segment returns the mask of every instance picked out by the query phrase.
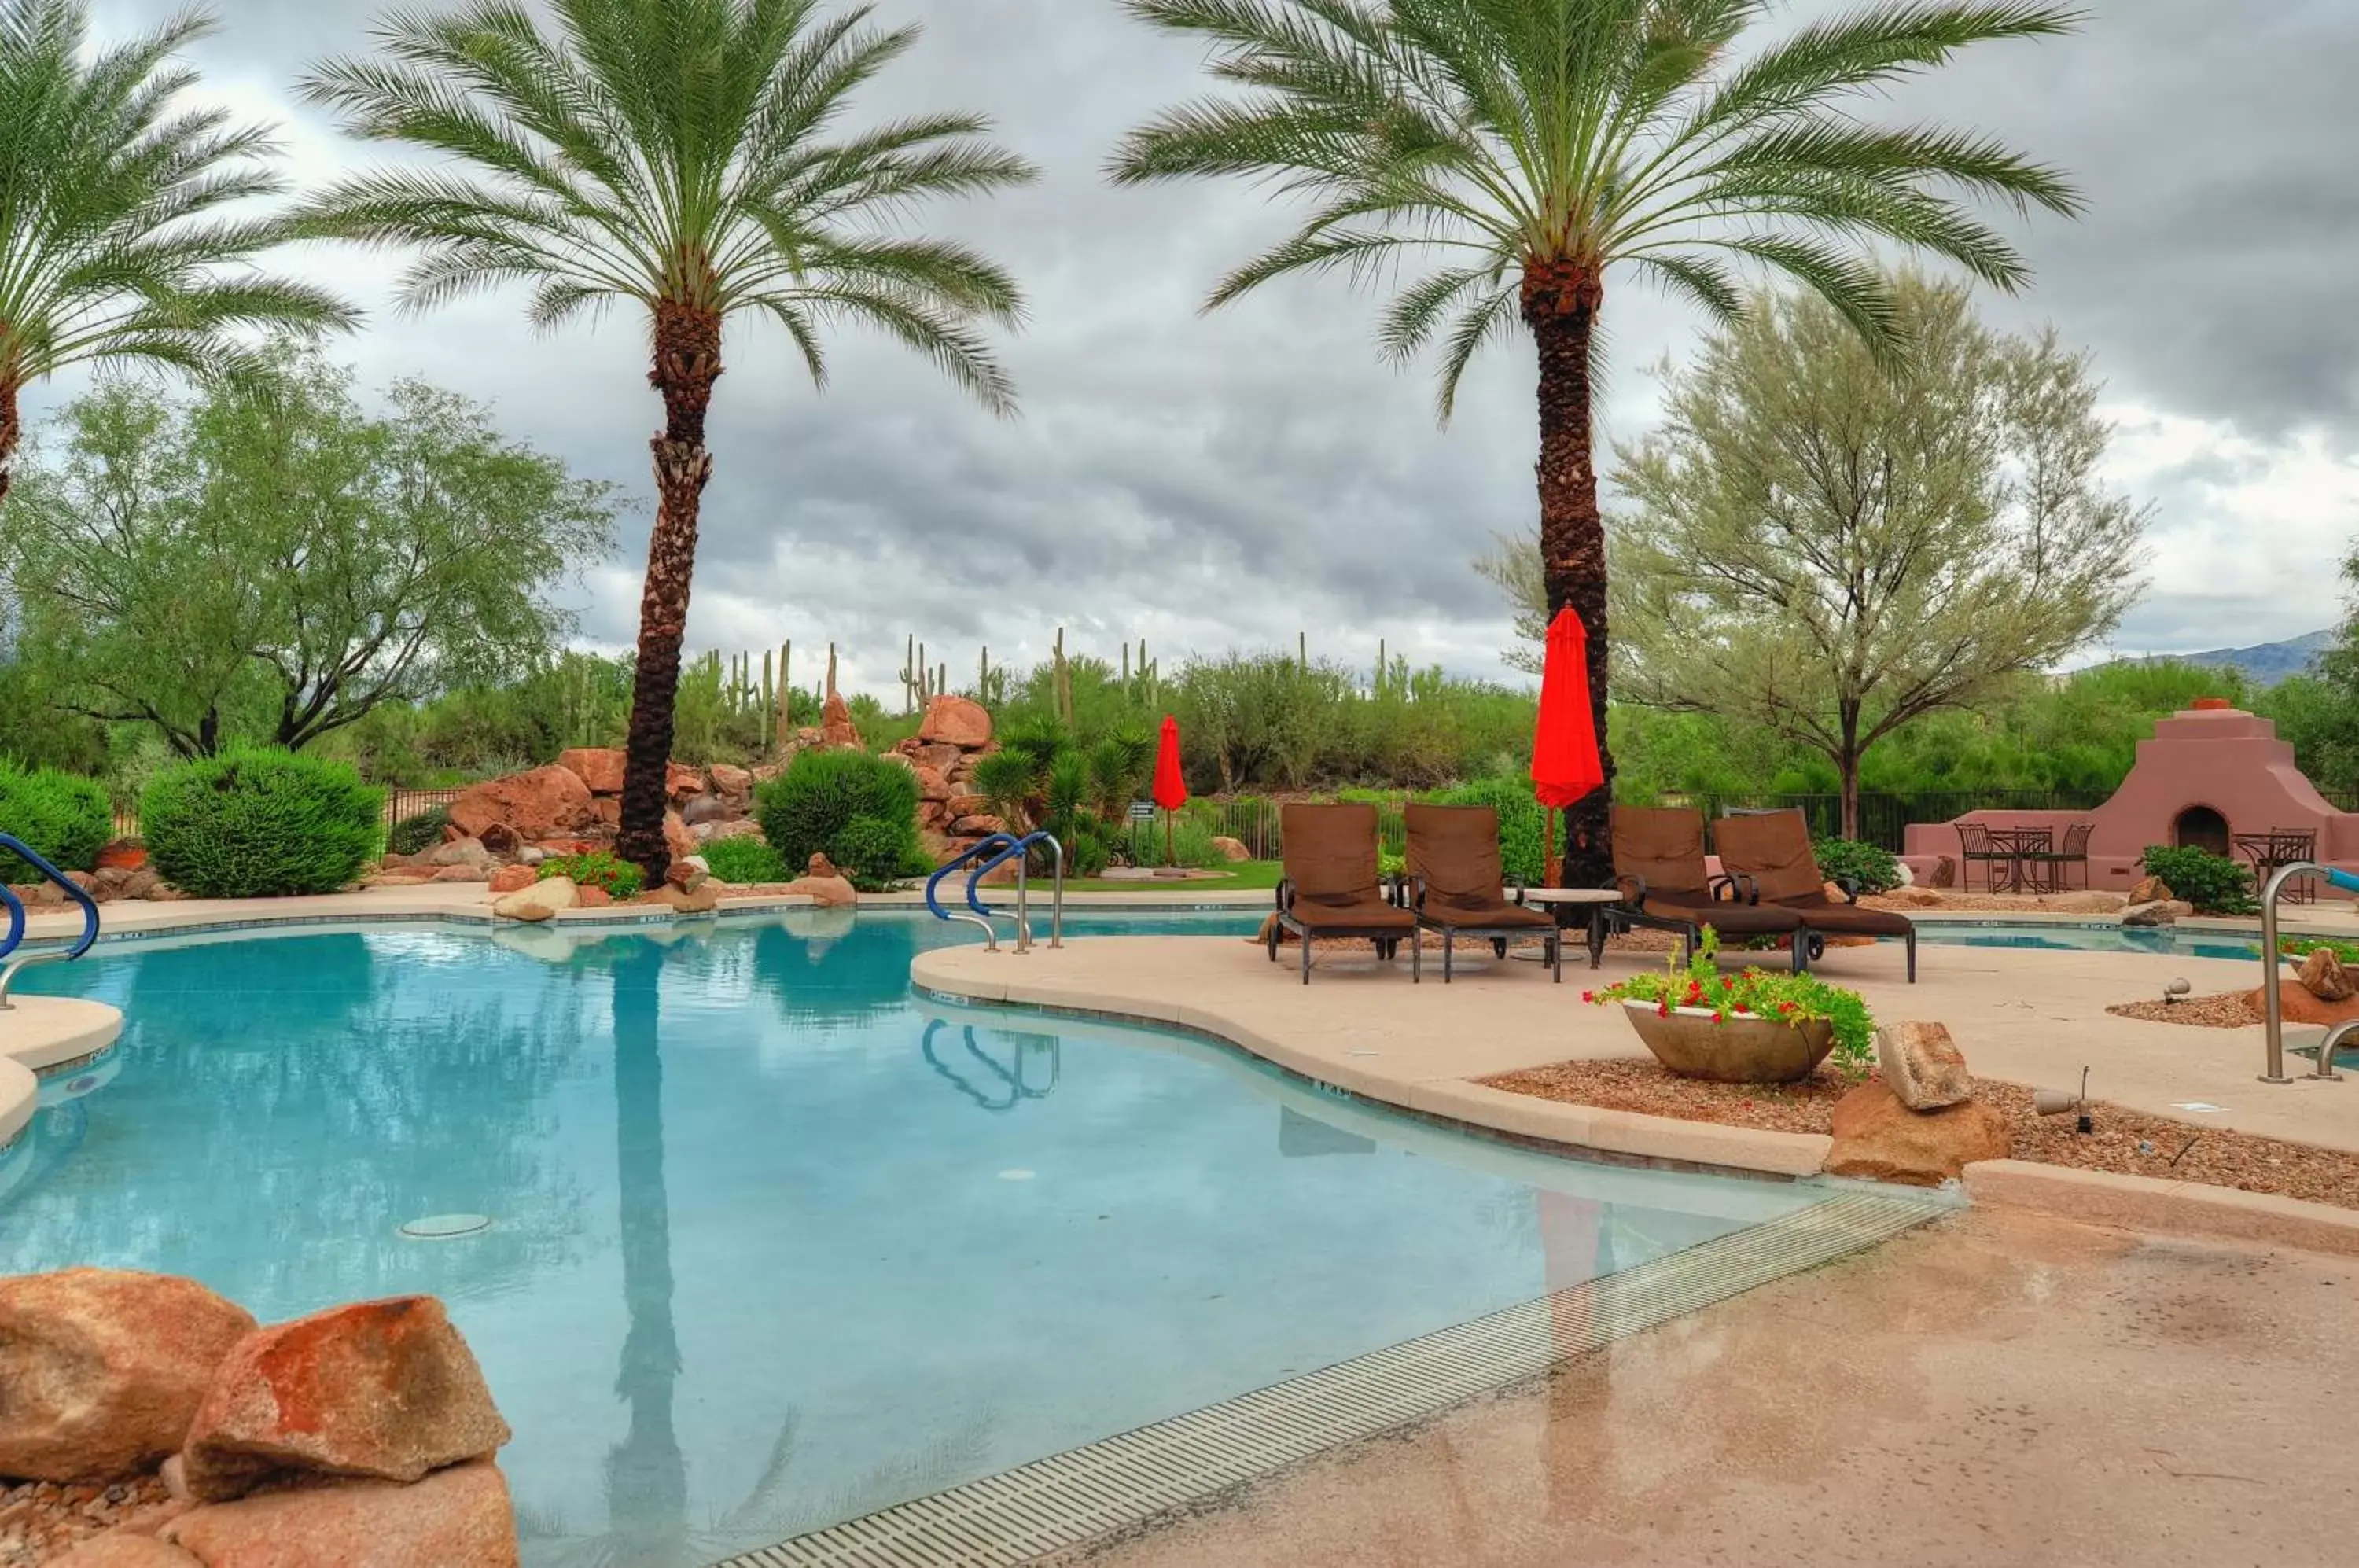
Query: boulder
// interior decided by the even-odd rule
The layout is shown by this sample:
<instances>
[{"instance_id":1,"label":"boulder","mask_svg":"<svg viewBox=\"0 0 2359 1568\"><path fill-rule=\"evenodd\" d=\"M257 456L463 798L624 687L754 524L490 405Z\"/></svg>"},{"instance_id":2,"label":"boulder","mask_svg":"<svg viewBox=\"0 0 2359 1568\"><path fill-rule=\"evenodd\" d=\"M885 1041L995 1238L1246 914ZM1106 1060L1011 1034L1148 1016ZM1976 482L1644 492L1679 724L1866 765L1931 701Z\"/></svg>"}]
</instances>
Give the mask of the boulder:
<instances>
[{"instance_id":1,"label":"boulder","mask_svg":"<svg viewBox=\"0 0 2359 1568\"><path fill-rule=\"evenodd\" d=\"M538 877L531 865L518 865L503 867L491 875L489 881L490 891L495 895L513 893L533 887Z\"/></svg>"},{"instance_id":2,"label":"boulder","mask_svg":"<svg viewBox=\"0 0 2359 1568\"><path fill-rule=\"evenodd\" d=\"M1908 1109L1887 1083L1874 1080L1844 1095L1832 1111L1832 1145L1825 1168L1828 1173L1928 1186L1960 1178L1966 1163L2009 1157L2012 1138L2003 1116L1990 1105L1972 1101L1925 1113Z\"/></svg>"},{"instance_id":3,"label":"boulder","mask_svg":"<svg viewBox=\"0 0 2359 1568\"><path fill-rule=\"evenodd\" d=\"M485 852L494 857L504 858L515 856L522 847L522 841L513 828L505 823L494 823L484 829L479 841Z\"/></svg>"},{"instance_id":4,"label":"boulder","mask_svg":"<svg viewBox=\"0 0 2359 1568\"><path fill-rule=\"evenodd\" d=\"M483 884L489 880L493 873L489 866L455 864L443 866L437 870L431 878L434 883L460 883Z\"/></svg>"},{"instance_id":5,"label":"boulder","mask_svg":"<svg viewBox=\"0 0 2359 1568\"><path fill-rule=\"evenodd\" d=\"M362 886L368 888L384 887L407 887L425 885L434 880L434 876L424 872L406 870L369 874L362 878Z\"/></svg>"},{"instance_id":6,"label":"boulder","mask_svg":"<svg viewBox=\"0 0 2359 1568\"><path fill-rule=\"evenodd\" d=\"M610 907L614 900L606 888L592 884L577 887L575 908L584 909Z\"/></svg>"},{"instance_id":7,"label":"boulder","mask_svg":"<svg viewBox=\"0 0 2359 1568\"><path fill-rule=\"evenodd\" d=\"M595 822L599 825L611 830L619 825L621 809L619 797L601 796L592 800L592 811Z\"/></svg>"},{"instance_id":8,"label":"boulder","mask_svg":"<svg viewBox=\"0 0 2359 1568\"><path fill-rule=\"evenodd\" d=\"M207 1568L202 1561L179 1547L162 1541L150 1535L115 1528L83 1541L61 1556L49 1559L50 1568Z\"/></svg>"},{"instance_id":9,"label":"boulder","mask_svg":"<svg viewBox=\"0 0 2359 1568\"><path fill-rule=\"evenodd\" d=\"M2332 1002L2313 995L2296 976L2285 976L2278 981L2282 1021L2288 1024L2330 1026L2359 1017L2359 996ZM2258 987L2247 994L2246 1001L2256 1022L2262 1018L2267 998Z\"/></svg>"},{"instance_id":10,"label":"boulder","mask_svg":"<svg viewBox=\"0 0 2359 1568\"><path fill-rule=\"evenodd\" d=\"M2121 911L2120 922L2123 926L2149 928L2174 924L2177 920L2191 916L2194 912L2191 905L2179 900L2165 899L2145 902L2133 902Z\"/></svg>"},{"instance_id":11,"label":"boulder","mask_svg":"<svg viewBox=\"0 0 2359 1568\"><path fill-rule=\"evenodd\" d=\"M829 857L822 852L814 852L808 859L806 872L808 877L815 878L830 878L841 877L841 873Z\"/></svg>"},{"instance_id":12,"label":"boulder","mask_svg":"<svg viewBox=\"0 0 2359 1568\"><path fill-rule=\"evenodd\" d=\"M186 893L159 878L144 895L148 901L180 901L189 898Z\"/></svg>"},{"instance_id":13,"label":"boulder","mask_svg":"<svg viewBox=\"0 0 2359 1568\"><path fill-rule=\"evenodd\" d=\"M2323 1001L2333 1002L2347 1000L2354 995L2354 988L2343 964L2332 950L2320 947L2305 957L2298 972L2299 983L2312 996Z\"/></svg>"},{"instance_id":14,"label":"boulder","mask_svg":"<svg viewBox=\"0 0 2359 1568\"><path fill-rule=\"evenodd\" d=\"M408 1296L341 1306L254 1331L230 1351L190 1425L182 1454L186 1486L198 1501L215 1502L243 1496L259 1482L290 1473L415 1481L440 1467L492 1455L510 1437L473 1356L439 1300L429 1296Z\"/></svg>"},{"instance_id":15,"label":"boulder","mask_svg":"<svg viewBox=\"0 0 2359 1568\"><path fill-rule=\"evenodd\" d=\"M675 857L670 863L666 875L666 883L687 892L693 892L711 877L709 863L701 855L691 855Z\"/></svg>"},{"instance_id":16,"label":"boulder","mask_svg":"<svg viewBox=\"0 0 2359 1568\"><path fill-rule=\"evenodd\" d=\"M823 702L821 729L821 746L831 749L859 747L862 743L846 702L839 692L830 692Z\"/></svg>"},{"instance_id":17,"label":"boulder","mask_svg":"<svg viewBox=\"0 0 2359 1568\"><path fill-rule=\"evenodd\" d=\"M953 791L947 775L940 769L920 763L916 766L915 772L920 800L924 801L944 801L950 799Z\"/></svg>"},{"instance_id":18,"label":"boulder","mask_svg":"<svg viewBox=\"0 0 2359 1568\"><path fill-rule=\"evenodd\" d=\"M475 1462L441 1469L411 1485L369 1480L276 1492L197 1508L165 1526L161 1539L193 1552L211 1568L517 1568L519 1551L512 1505L504 1476L493 1463Z\"/></svg>"},{"instance_id":19,"label":"boulder","mask_svg":"<svg viewBox=\"0 0 2359 1568\"><path fill-rule=\"evenodd\" d=\"M688 826L677 811L668 811L663 821L663 833L668 853L674 859L693 855L696 852L698 845Z\"/></svg>"},{"instance_id":20,"label":"boulder","mask_svg":"<svg viewBox=\"0 0 2359 1568\"><path fill-rule=\"evenodd\" d=\"M1964 1060L1945 1026L1938 1023L1904 1022L1876 1029L1875 1039L1884 1078L1900 1102L1913 1111L1932 1111L1970 1100L1974 1087Z\"/></svg>"},{"instance_id":21,"label":"boulder","mask_svg":"<svg viewBox=\"0 0 2359 1568\"><path fill-rule=\"evenodd\" d=\"M78 869L66 869L63 874L67 880L84 892L95 896L100 886L95 873Z\"/></svg>"},{"instance_id":22,"label":"boulder","mask_svg":"<svg viewBox=\"0 0 2359 1568\"><path fill-rule=\"evenodd\" d=\"M1009 831L1003 818L990 814L960 817L951 823L952 832L961 835L977 838Z\"/></svg>"},{"instance_id":23,"label":"boulder","mask_svg":"<svg viewBox=\"0 0 2359 1568\"><path fill-rule=\"evenodd\" d=\"M990 745L994 730L989 711L969 699L945 693L930 699L917 738L922 743L940 743L957 746L965 751L981 749Z\"/></svg>"},{"instance_id":24,"label":"boulder","mask_svg":"<svg viewBox=\"0 0 2359 1568\"><path fill-rule=\"evenodd\" d=\"M945 800L945 816L953 821L962 817L986 815L992 813L992 804L988 797L973 793L954 793Z\"/></svg>"},{"instance_id":25,"label":"boulder","mask_svg":"<svg viewBox=\"0 0 2359 1568\"><path fill-rule=\"evenodd\" d=\"M700 770L674 762L668 762L666 769L666 799L676 805L706 792L706 780Z\"/></svg>"},{"instance_id":26,"label":"boulder","mask_svg":"<svg viewBox=\"0 0 2359 1568\"><path fill-rule=\"evenodd\" d=\"M753 774L747 769L725 764L713 764L707 770L712 791L741 810L750 799L754 783Z\"/></svg>"},{"instance_id":27,"label":"boulder","mask_svg":"<svg viewBox=\"0 0 2359 1568\"><path fill-rule=\"evenodd\" d=\"M2127 901L2131 906L2168 901L2175 898L2175 892L2158 877L2147 875L2134 885L2127 897Z\"/></svg>"},{"instance_id":28,"label":"boulder","mask_svg":"<svg viewBox=\"0 0 2359 1568\"><path fill-rule=\"evenodd\" d=\"M492 906L495 917L527 922L546 921L561 910L577 907L581 891L571 878L554 876L539 880L528 887L499 897Z\"/></svg>"},{"instance_id":29,"label":"boulder","mask_svg":"<svg viewBox=\"0 0 2359 1568\"><path fill-rule=\"evenodd\" d=\"M719 885L708 881L692 891L684 890L667 883L654 889L647 897L650 901L663 904L681 914L700 914L712 912L718 909Z\"/></svg>"},{"instance_id":30,"label":"boulder","mask_svg":"<svg viewBox=\"0 0 2359 1568\"><path fill-rule=\"evenodd\" d=\"M449 809L450 822L463 836L478 837L495 823L507 825L523 840L538 841L563 835L585 826L593 819L591 792L580 776L566 768L551 766L475 785L452 802Z\"/></svg>"},{"instance_id":31,"label":"boulder","mask_svg":"<svg viewBox=\"0 0 2359 1568\"><path fill-rule=\"evenodd\" d=\"M1236 863L1249 861L1252 857L1250 850L1241 840L1226 836L1215 836L1210 842L1212 848L1221 853L1227 861Z\"/></svg>"},{"instance_id":32,"label":"boulder","mask_svg":"<svg viewBox=\"0 0 2359 1568\"><path fill-rule=\"evenodd\" d=\"M2115 913L2125 906L2121 895L2101 890L2083 890L2048 898L2042 900L2043 908L2060 912L2091 914Z\"/></svg>"},{"instance_id":33,"label":"boulder","mask_svg":"<svg viewBox=\"0 0 2359 1568\"><path fill-rule=\"evenodd\" d=\"M950 770L959 766L966 754L955 744L911 742L912 748L908 754L919 768L931 768L947 776Z\"/></svg>"},{"instance_id":34,"label":"boulder","mask_svg":"<svg viewBox=\"0 0 2359 1568\"><path fill-rule=\"evenodd\" d=\"M747 818L738 818L733 820L693 824L690 829L690 837L698 845L705 845L716 841L761 836L761 829L758 822Z\"/></svg>"},{"instance_id":35,"label":"boulder","mask_svg":"<svg viewBox=\"0 0 2359 1568\"><path fill-rule=\"evenodd\" d=\"M557 765L575 774L589 790L595 794L618 796L623 789L626 754L619 748L574 748L561 752Z\"/></svg>"},{"instance_id":36,"label":"boulder","mask_svg":"<svg viewBox=\"0 0 2359 1568\"><path fill-rule=\"evenodd\" d=\"M787 894L809 897L822 907L848 907L857 905L859 896L850 882L840 876L811 875L798 878L785 885L782 891Z\"/></svg>"},{"instance_id":37,"label":"boulder","mask_svg":"<svg viewBox=\"0 0 2359 1568\"><path fill-rule=\"evenodd\" d=\"M157 1274L94 1269L0 1279L0 1475L60 1482L106 1482L152 1468L181 1445L218 1367L256 1323L243 1309L191 1280Z\"/></svg>"},{"instance_id":38,"label":"boulder","mask_svg":"<svg viewBox=\"0 0 2359 1568\"><path fill-rule=\"evenodd\" d=\"M726 820L734 814L732 806L718 794L703 793L690 798L680 808L679 814L683 822L690 828Z\"/></svg>"}]
</instances>

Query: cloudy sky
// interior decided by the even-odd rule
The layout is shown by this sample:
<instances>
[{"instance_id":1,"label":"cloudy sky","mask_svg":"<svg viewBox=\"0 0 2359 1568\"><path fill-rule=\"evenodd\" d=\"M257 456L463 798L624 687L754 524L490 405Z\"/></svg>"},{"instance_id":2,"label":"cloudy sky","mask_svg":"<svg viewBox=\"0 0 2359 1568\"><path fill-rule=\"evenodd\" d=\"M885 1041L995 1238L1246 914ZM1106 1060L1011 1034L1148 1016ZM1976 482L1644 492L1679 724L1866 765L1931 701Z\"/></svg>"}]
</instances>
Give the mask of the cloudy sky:
<instances>
[{"instance_id":1,"label":"cloudy sky","mask_svg":"<svg viewBox=\"0 0 2359 1568\"><path fill-rule=\"evenodd\" d=\"M876 116L917 107L977 107L1046 174L1035 187L984 204L936 208L925 224L984 245L1024 280L1033 320L1005 351L1025 401L1020 419L994 420L897 349L854 336L839 341L825 397L800 380L784 343L748 327L733 340L712 424L715 456L690 638L696 647L842 646L850 682L890 690L908 632L962 671L986 643L995 662L1038 659L1060 624L1071 648L1107 653L1143 636L1162 655L1310 638L1314 652L1369 660L1378 641L1468 674L1499 675L1506 614L1467 562L1495 530L1526 527L1534 514L1528 346L1490 350L1445 432L1432 422L1430 380L1381 365L1371 343L1377 300L1315 282L1287 285L1207 319L1195 307L1221 270L1282 233L1285 217L1247 187L1114 191L1099 171L1123 130L1201 84L1193 49L1143 31L1108 0L876 0L882 19L924 23L920 47L864 101ZM2002 47L1908 90L1897 110L1990 129L2075 174L2093 205L2082 223L2039 219L2016 231L2039 272L2028 296L1988 304L1994 320L2056 326L2095 354L2117 425L2116 481L2155 505L2153 589L2114 640L2120 652L2187 650L2290 637L2335 621L2342 592L2331 569L2359 532L2359 313L2349 305L2359 193L2347 164L2359 112L2342 75L2359 52L2359 8L2343 0L2098 0L2083 35L2057 44ZM371 328L339 349L372 381L422 375L493 402L507 429L643 495L647 439L658 417L634 322L535 338L513 299L478 302L419 320L391 312L388 263L327 252L289 264L336 282L372 311ZM299 179L320 179L366 158L288 90L307 63L366 46L376 0L216 0L223 30L198 52L210 93L279 125ZM1695 321L1635 287L1610 298L1615 375L1603 418L1608 438L1637 434L1653 416L1648 365L1690 349ZM582 594L585 637L615 646L631 637L647 512L628 519L624 556L590 570ZM151 25L178 0L97 0L103 31Z\"/></svg>"}]
</instances>

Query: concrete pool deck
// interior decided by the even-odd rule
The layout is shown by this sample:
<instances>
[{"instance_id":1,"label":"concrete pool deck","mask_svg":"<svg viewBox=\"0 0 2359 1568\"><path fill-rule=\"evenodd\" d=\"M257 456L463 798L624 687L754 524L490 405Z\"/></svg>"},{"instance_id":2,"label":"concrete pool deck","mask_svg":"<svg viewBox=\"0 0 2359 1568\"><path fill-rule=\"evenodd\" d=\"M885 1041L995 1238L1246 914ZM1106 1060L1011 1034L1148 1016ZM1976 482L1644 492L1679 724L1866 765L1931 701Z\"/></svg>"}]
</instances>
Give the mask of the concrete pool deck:
<instances>
[{"instance_id":1,"label":"concrete pool deck","mask_svg":"<svg viewBox=\"0 0 2359 1568\"><path fill-rule=\"evenodd\" d=\"M1514 1568L1553 1563L1808 1564L1973 1568L1993 1563L2138 1563L2144 1568L2350 1562L2359 1528L2359 1487L2344 1472L2317 1476L2285 1457L2347 1423L2349 1325L2359 1301L2359 1262L2221 1242L2155 1239L2017 1213L1975 1209L1581 1356L1521 1388L1468 1404L1410 1430L1337 1450L1202 1512L1072 1557L1106 1568Z\"/></svg>"},{"instance_id":2,"label":"concrete pool deck","mask_svg":"<svg viewBox=\"0 0 2359 1568\"><path fill-rule=\"evenodd\" d=\"M1600 972L1569 963L1560 986L1538 964L1485 960L1447 986L1360 953L1323 956L1305 986L1289 961L1272 965L1258 946L1235 938L1093 937L1021 955L940 948L915 960L912 979L929 990L980 1001L1049 1007L1178 1024L1223 1038L1307 1076L1414 1110L1593 1147L1798 1174L1814 1138L1685 1122L1694 1147L1629 1149L1616 1141L1624 1122L1663 1122L1483 1088L1482 1077L1570 1060L1645 1059L1646 1052L1616 1009L1583 1006L1581 991L1658 964L1652 955L1608 953ZM2091 1097L2161 1116L2359 1153L2359 1078L2263 1085L2263 1031L2189 1027L2112 1017L2105 1005L2160 996L2169 979L2187 977L2198 995L2258 985L2257 963L2122 953L1920 946L1919 983L1907 985L1898 944L1835 950L1818 970L1823 979L1858 989L1879 1021L1928 1020L1947 1024L1976 1074L2032 1086L2076 1087L2085 1063ZM1582 1137L1583 1118L1603 1139Z\"/></svg>"}]
</instances>

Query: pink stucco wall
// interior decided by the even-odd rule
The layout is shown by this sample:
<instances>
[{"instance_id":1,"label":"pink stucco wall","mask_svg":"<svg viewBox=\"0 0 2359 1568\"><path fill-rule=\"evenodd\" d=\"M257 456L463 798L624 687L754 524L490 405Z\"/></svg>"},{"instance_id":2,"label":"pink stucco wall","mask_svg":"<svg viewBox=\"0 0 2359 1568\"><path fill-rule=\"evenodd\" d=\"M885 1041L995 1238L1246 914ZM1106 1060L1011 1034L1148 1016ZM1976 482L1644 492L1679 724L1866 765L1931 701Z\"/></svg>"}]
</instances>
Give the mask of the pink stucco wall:
<instances>
[{"instance_id":1,"label":"pink stucco wall","mask_svg":"<svg viewBox=\"0 0 2359 1568\"><path fill-rule=\"evenodd\" d=\"M2147 845L2174 844L2174 823L2190 807L2207 806L2224 818L2231 835L2283 829L2315 831L2319 860L2359 872L2359 814L2337 811L2296 768L2292 745L2277 738L2272 722L2234 709L2219 708L2182 712L2158 722L2154 737L2139 744L2135 766L2115 794L2094 811L1976 811L1962 819L1995 827L2050 826L2060 846L2067 825L2091 821L2089 881L2093 887L2125 889L2139 876L2137 862ZM1953 822L1908 826L1904 854L1919 880L1929 877L1940 855L1960 856L1962 838Z\"/></svg>"}]
</instances>

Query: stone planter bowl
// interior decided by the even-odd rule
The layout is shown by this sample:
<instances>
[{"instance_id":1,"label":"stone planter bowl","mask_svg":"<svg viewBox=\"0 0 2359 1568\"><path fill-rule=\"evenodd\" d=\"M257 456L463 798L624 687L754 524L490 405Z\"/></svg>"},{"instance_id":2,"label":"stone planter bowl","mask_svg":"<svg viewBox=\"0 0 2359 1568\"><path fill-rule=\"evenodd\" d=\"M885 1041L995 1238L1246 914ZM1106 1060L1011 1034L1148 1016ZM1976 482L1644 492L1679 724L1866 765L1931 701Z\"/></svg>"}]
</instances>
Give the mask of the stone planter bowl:
<instances>
[{"instance_id":1,"label":"stone planter bowl","mask_svg":"<svg viewBox=\"0 0 2359 1568\"><path fill-rule=\"evenodd\" d=\"M1626 998L1623 1004L1627 1018L1644 1044L1664 1068L1677 1075L1731 1083L1790 1083L1808 1078L1832 1049L1832 1023L1820 1018L1788 1024L1756 1016L1731 1016L1715 1024L1711 1009L1679 1007L1663 1017L1658 1004Z\"/></svg>"}]
</instances>

